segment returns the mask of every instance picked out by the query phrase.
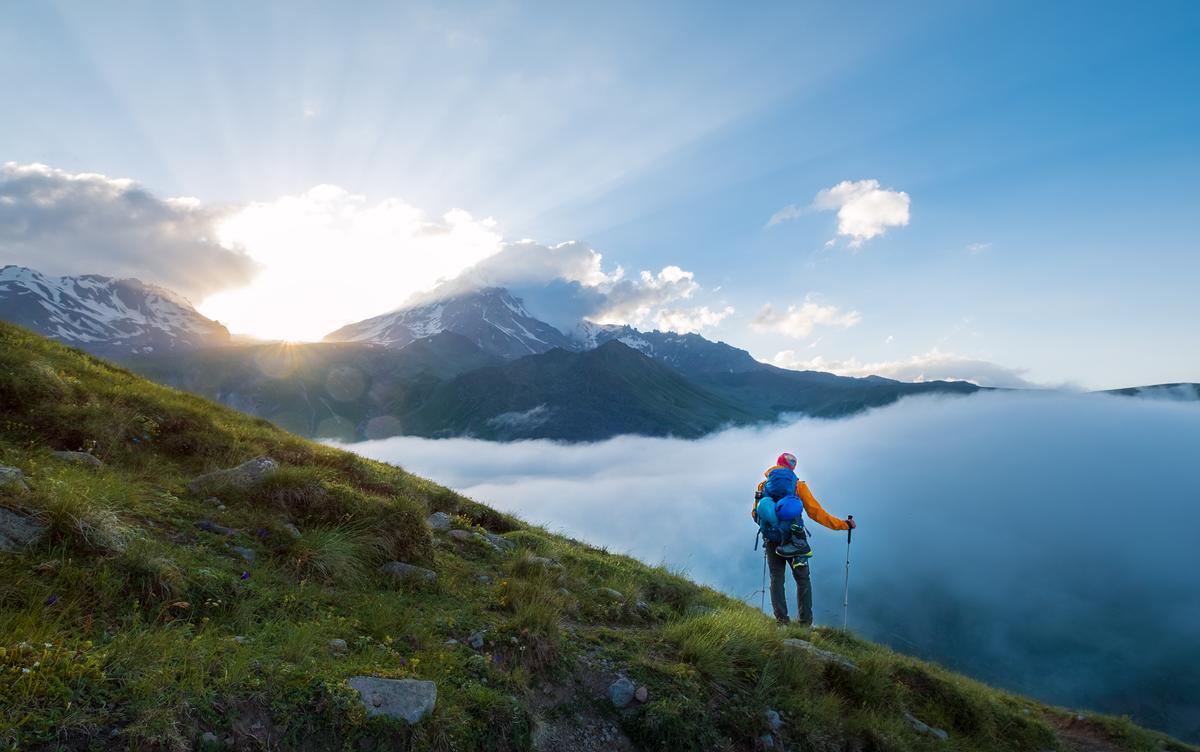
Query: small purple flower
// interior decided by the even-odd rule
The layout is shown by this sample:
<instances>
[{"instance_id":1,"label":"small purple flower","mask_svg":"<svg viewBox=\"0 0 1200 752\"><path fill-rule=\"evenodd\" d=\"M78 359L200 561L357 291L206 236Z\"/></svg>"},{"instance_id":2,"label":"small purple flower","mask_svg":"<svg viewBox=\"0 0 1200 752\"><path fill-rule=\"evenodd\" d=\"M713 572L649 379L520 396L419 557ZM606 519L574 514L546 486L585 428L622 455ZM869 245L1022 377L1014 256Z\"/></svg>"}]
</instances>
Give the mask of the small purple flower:
<instances>
[{"instance_id":1,"label":"small purple flower","mask_svg":"<svg viewBox=\"0 0 1200 752\"><path fill-rule=\"evenodd\" d=\"M408 665L408 661L405 657L401 657L397 660L399 661L399 665L404 666Z\"/></svg>"},{"instance_id":2,"label":"small purple flower","mask_svg":"<svg viewBox=\"0 0 1200 752\"><path fill-rule=\"evenodd\" d=\"M243 571L243 572L239 578L243 581L250 579L250 573L247 571Z\"/></svg>"},{"instance_id":3,"label":"small purple flower","mask_svg":"<svg viewBox=\"0 0 1200 752\"><path fill-rule=\"evenodd\" d=\"M501 664L503 660L502 654L497 653L492 655L492 659L495 664Z\"/></svg>"},{"instance_id":4,"label":"small purple flower","mask_svg":"<svg viewBox=\"0 0 1200 752\"><path fill-rule=\"evenodd\" d=\"M44 602L46 606L52 606L58 603L58 596L52 594L46 598L45 602Z\"/></svg>"},{"instance_id":5,"label":"small purple flower","mask_svg":"<svg viewBox=\"0 0 1200 752\"><path fill-rule=\"evenodd\" d=\"M264 539L269 538L271 534L269 530L265 528L259 528L256 533L257 537Z\"/></svg>"}]
</instances>

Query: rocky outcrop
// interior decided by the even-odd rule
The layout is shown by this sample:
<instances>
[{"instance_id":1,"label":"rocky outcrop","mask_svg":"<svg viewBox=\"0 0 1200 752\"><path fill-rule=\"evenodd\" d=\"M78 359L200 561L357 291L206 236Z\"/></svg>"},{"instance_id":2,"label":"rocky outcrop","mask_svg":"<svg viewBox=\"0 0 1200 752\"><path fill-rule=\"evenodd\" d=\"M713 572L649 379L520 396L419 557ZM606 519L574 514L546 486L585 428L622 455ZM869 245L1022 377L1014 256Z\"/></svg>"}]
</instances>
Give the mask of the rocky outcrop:
<instances>
[{"instance_id":1,"label":"rocky outcrop","mask_svg":"<svg viewBox=\"0 0 1200 752\"><path fill-rule=\"evenodd\" d=\"M366 711L369 716L384 716L402 720L409 724L415 724L432 712L436 704L437 690L435 682L409 679L388 679L366 676L355 676L347 680L349 686L357 691Z\"/></svg>"},{"instance_id":2,"label":"rocky outcrop","mask_svg":"<svg viewBox=\"0 0 1200 752\"><path fill-rule=\"evenodd\" d=\"M0 492L18 493L22 493L29 490L23 471L15 467L0 465Z\"/></svg>"},{"instance_id":3,"label":"rocky outcrop","mask_svg":"<svg viewBox=\"0 0 1200 752\"><path fill-rule=\"evenodd\" d=\"M269 457L260 456L234 467L215 471L198 476L189 483L189 490L197 495L229 488L240 490L248 489L276 471L279 464Z\"/></svg>"},{"instance_id":4,"label":"rocky outcrop","mask_svg":"<svg viewBox=\"0 0 1200 752\"><path fill-rule=\"evenodd\" d=\"M817 647L808 641L796 638L786 638L781 641L785 649L805 651L822 662L834 664L849 670L857 670L857 666L850 660L841 655Z\"/></svg>"},{"instance_id":5,"label":"rocky outcrop","mask_svg":"<svg viewBox=\"0 0 1200 752\"><path fill-rule=\"evenodd\" d=\"M35 542L42 536L46 529L45 525L33 518L0 507L0 551L16 551Z\"/></svg>"},{"instance_id":6,"label":"rocky outcrop","mask_svg":"<svg viewBox=\"0 0 1200 752\"><path fill-rule=\"evenodd\" d=\"M90 453L74 451L53 451L51 456L62 461L84 465L95 468L100 468L103 464L101 460Z\"/></svg>"},{"instance_id":7,"label":"rocky outcrop","mask_svg":"<svg viewBox=\"0 0 1200 752\"><path fill-rule=\"evenodd\" d=\"M429 528L435 531L445 531L449 529L451 525L451 516L444 512L439 511L430 514L426 521Z\"/></svg>"},{"instance_id":8,"label":"rocky outcrop","mask_svg":"<svg viewBox=\"0 0 1200 752\"><path fill-rule=\"evenodd\" d=\"M399 580L423 582L433 584L437 579L437 573L426 568L397 561L393 561L380 566L380 572L391 575Z\"/></svg>"}]
</instances>

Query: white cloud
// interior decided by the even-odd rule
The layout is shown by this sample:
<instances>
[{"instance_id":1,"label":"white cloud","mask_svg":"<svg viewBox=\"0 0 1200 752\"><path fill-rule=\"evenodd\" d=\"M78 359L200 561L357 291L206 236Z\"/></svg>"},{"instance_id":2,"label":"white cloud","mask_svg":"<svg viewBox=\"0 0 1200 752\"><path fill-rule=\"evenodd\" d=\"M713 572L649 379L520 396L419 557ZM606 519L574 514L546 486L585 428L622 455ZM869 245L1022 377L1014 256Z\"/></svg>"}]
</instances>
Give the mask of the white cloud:
<instances>
[{"instance_id":1,"label":"white cloud","mask_svg":"<svg viewBox=\"0 0 1200 752\"><path fill-rule=\"evenodd\" d=\"M843 311L834 305L823 305L807 296L804 302L801 306L789 305L785 311L778 311L770 304L765 304L752 321L752 327L760 331L772 331L796 338L808 337L817 326L848 328L858 324L861 320L861 315L856 311Z\"/></svg>"},{"instance_id":2,"label":"white cloud","mask_svg":"<svg viewBox=\"0 0 1200 752\"><path fill-rule=\"evenodd\" d=\"M459 208L434 218L396 197L374 202L333 185L319 185L304 193L245 206L220 224L222 242L241 248L263 268L251 287L213 295L200 306L201 312L225 322L232 330L268 337L313 340L350 321L356 321L396 307L413 293L428 289L503 249L500 235L491 219L478 220Z\"/></svg>"},{"instance_id":3,"label":"white cloud","mask_svg":"<svg viewBox=\"0 0 1200 752\"><path fill-rule=\"evenodd\" d=\"M906 192L882 189L878 180L869 179L857 181L844 181L832 187L819 191L810 206L790 205L777 212L770 218L768 225L773 225L799 217L811 211L836 211L838 220L837 235L849 238L850 247L858 248L867 240L884 234L889 227L906 226L909 222L910 197Z\"/></svg>"},{"instance_id":4,"label":"white cloud","mask_svg":"<svg viewBox=\"0 0 1200 752\"><path fill-rule=\"evenodd\" d=\"M454 278L409 302L423 302L483 286L506 287L524 299L532 313L565 330L585 318L600 324L652 325L677 331L695 331L718 323L733 311L714 311L704 306L690 310L666 307L692 297L702 289L693 273L675 265L669 265L656 272L645 270L631 277L619 266L606 271L601 253L577 240L546 246L530 239L503 244L499 252L470 267Z\"/></svg>"},{"instance_id":5,"label":"white cloud","mask_svg":"<svg viewBox=\"0 0 1200 752\"><path fill-rule=\"evenodd\" d=\"M697 333L718 325L725 319L736 312L732 306L726 306L720 310L714 311L706 306L689 309L664 309L657 312L654 316L654 324L656 329L683 333Z\"/></svg>"},{"instance_id":6,"label":"white cloud","mask_svg":"<svg viewBox=\"0 0 1200 752\"><path fill-rule=\"evenodd\" d=\"M969 253L976 255L990 250L993 244L990 242L976 242L968 244L965 248Z\"/></svg>"},{"instance_id":7,"label":"white cloud","mask_svg":"<svg viewBox=\"0 0 1200 752\"><path fill-rule=\"evenodd\" d=\"M1027 388L1040 386L1024 378L1025 369L1011 368L988 361L958 354L942 352L935 348L925 353L894 361L863 362L855 358L843 360L828 360L822 357L804 358L793 350L780 351L769 361L774 365L788 369L822 371L847 376L861 377L873 375L913 382L944 380L968 381L984 386L1015 388Z\"/></svg>"},{"instance_id":8,"label":"white cloud","mask_svg":"<svg viewBox=\"0 0 1200 752\"><path fill-rule=\"evenodd\" d=\"M0 253L6 263L23 264L52 275L101 274L120 277L134 277L160 284L196 299L220 289L248 284L257 266L250 257L217 241L217 226L226 210L203 206L196 198L158 198L130 179L116 179L93 173L71 173L39 164L22 165L10 162L0 167Z\"/></svg>"}]
</instances>

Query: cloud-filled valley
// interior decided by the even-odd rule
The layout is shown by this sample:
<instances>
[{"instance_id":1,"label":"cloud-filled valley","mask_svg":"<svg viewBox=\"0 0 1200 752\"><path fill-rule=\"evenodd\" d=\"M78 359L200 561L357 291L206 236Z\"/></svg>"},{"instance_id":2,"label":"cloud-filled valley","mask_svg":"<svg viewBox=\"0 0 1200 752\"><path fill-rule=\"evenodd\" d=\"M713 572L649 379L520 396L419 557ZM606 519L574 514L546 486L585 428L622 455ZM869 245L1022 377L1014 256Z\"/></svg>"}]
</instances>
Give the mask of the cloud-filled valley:
<instances>
[{"instance_id":1,"label":"cloud-filled valley","mask_svg":"<svg viewBox=\"0 0 1200 752\"><path fill-rule=\"evenodd\" d=\"M352 445L363 455L389 460L540 525L649 561L685 569L690 576L738 596L758 600L762 553L753 549L755 529L748 517L751 494L761 472L781 450L798 454L801 474L831 514L861 520L852 555L850 624L863 634L1003 686L1054 702L1120 713L1187 738L1200 738L1200 644L1200 551L1195 546L1200 486L1193 459L1200 442L1200 406L1190 403L1057 393L991 394L959 398L914 398L852 418L834 421L804 420L764 429L735 429L694 441L625 437L594 444L516 443L395 438ZM844 536L816 527L813 571L818 622L840 623Z\"/></svg>"}]
</instances>

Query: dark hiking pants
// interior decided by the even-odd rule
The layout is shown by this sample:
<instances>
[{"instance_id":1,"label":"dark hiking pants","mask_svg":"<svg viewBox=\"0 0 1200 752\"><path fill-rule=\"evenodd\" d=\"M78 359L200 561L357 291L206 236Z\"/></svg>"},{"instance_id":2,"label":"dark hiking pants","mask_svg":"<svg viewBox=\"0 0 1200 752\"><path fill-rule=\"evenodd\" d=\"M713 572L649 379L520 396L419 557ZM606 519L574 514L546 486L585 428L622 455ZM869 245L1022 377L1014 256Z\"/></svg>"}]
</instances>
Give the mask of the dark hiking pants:
<instances>
[{"instance_id":1,"label":"dark hiking pants","mask_svg":"<svg viewBox=\"0 0 1200 752\"><path fill-rule=\"evenodd\" d=\"M799 623L810 627L813 620L811 581L808 565L792 567L790 561L775 554L777 544L769 542L766 545L766 554L770 580L770 597L775 618L781 623L789 623L788 609L785 592L785 571L790 569L796 584L799 609Z\"/></svg>"}]
</instances>

